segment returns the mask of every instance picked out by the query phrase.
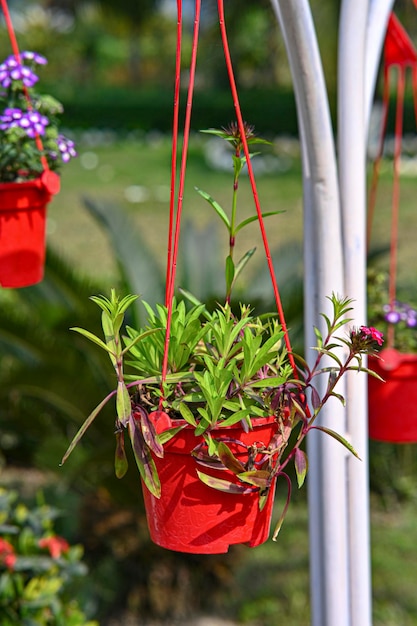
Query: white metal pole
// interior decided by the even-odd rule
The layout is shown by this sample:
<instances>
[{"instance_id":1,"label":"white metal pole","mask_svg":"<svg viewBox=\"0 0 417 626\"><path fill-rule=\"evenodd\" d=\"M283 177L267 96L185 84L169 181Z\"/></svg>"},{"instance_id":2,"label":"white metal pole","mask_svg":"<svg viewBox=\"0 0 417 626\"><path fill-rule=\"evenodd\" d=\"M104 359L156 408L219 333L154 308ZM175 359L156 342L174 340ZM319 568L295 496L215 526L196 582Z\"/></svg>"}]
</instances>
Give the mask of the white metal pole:
<instances>
[{"instance_id":1,"label":"white metal pole","mask_svg":"<svg viewBox=\"0 0 417 626\"><path fill-rule=\"evenodd\" d=\"M367 317L366 306L366 148L365 103L366 43L369 7L367 0L343 0L340 14L338 69L338 137L339 181L342 212L346 292L355 300L352 316L357 325L363 324ZM369 497L368 462L367 399L367 377L350 371L346 381L347 391L346 400L349 439L363 460L359 464L354 457L347 458L348 486L348 497L349 557L351 566L349 572L351 622L352 626L365 626L372 623L371 595Z\"/></svg>"},{"instance_id":2,"label":"white metal pole","mask_svg":"<svg viewBox=\"0 0 417 626\"><path fill-rule=\"evenodd\" d=\"M322 326L318 315L329 307L326 298L333 291L343 294L343 261L336 161L328 101L317 42L309 6L307 0L271 0L283 32L293 77L303 149L304 195L306 347L308 356L310 346L315 344L313 325ZM344 448L332 439L311 433L308 448L310 462L309 481L309 509L312 607L312 621L315 626L348 626L350 619L348 583L348 552L346 457ZM321 422L344 434L345 426L345 413L340 404L328 404L322 413Z\"/></svg>"},{"instance_id":3,"label":"white metal pole","mask_svg":"<svg viewBox=\"0 0 417 626\"><path fill-rule=\"evenodd\" d=\"M395 0L369 0L369 7L366 38L365 79L365 92L364 96L365 116L365 133L367 137L369 129L369 124L378 72L380 58L386 31L388 19Z\"/></svg>"}]
</instances>

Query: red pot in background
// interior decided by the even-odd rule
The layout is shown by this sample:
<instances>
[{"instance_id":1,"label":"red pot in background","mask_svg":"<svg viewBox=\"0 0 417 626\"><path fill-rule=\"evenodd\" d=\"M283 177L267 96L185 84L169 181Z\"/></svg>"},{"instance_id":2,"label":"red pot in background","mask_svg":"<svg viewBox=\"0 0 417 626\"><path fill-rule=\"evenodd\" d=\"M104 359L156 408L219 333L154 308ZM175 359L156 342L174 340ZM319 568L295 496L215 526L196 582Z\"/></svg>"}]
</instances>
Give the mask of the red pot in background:
<instances>
[{"instance_id":1,"label":"red pot in background","mask_svg":"<svg viewBox=\"0 0 417 626\"><path fill-rule=\"evenodd\" d=\"M218 554L227 552L231 544L246 544L251 547L257 546L268 539L270 529L275 489L275 482L271 488L264 508L260 512L258 491L247 494L230 494L219 491L206 485L198 478L197 470L224 479L232 479L236 482L232 473L227 470L219 471L199 464L189 453L204 439L195 437L193 427L187 426L164 445L164 458L154 458L161 483L161 499L155 498L143 484L143 492L148 525L152 541L165 548L181 552L200 554ZM241 441L245 446L260 442L268 445L278 426L274 417L254 419L254 429L245 434L239 427L224 428L212 432L213 438ZM228 441L229 446L236 457L245 462L248 456L245 447Z\"/></svg>"},{"instance_id":2,"label":"red pot in background","mask_svg":"<svg viewBox=\"0 0 417 626\"><path fill-rule=\"evenodd\" d=\"M46 171L38 179L16 183L0 183L0 286L10 288L25 287L39 282L43 279L45 256L45 241L46 207L53 194L58 193L61 181L56 173Z\"/></svg>"},{"instance_id":3,"label":"red pot in background","mask_svg":"<svg viewBox=\"0 0 417 626\"><path fill-rule=\"evenodd\" d=\"M369 434L372 439L386 442L401 443L417 442L417 354L403 354L393 349L381 350L380 358L369 357L368 361L370 369L374 370L383 378L385 383L371 376L368 377Z\"/></svg>"}]
</instances>

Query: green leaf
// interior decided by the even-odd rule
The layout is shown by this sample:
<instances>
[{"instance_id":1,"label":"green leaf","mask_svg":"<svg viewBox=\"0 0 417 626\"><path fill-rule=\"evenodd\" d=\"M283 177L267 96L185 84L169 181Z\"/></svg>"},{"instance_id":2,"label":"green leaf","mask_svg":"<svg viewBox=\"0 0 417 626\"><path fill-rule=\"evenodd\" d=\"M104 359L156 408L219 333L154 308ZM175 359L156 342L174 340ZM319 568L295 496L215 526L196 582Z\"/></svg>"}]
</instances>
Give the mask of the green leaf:
<instances>
[{"instance_id":1,"label":"green leaf","mask_svg":"<svg viewBox=\"0 0 417 626\"><path fill-rule=\"evenodd\" d=\"M300 489L304 483L305 479L308 469L308 462L307 455L303 451L296 447L294 461L298 485Z\"/></svg>"},{"instance_id":2,"label":"green leaf","mask_svg":"<svg viewBox=\"0 0 417 626\"><path fill-rule=\"evenodd\" d=\"M115 356L113 352L111 350L106 344L106 343L92 333L82 328L76 327L71 327L70 330L78 333L84 336L94 343L95 343L102 348L111 355Z\"/></svg>"},{"instance_id":3,"label":"green leaf","mask_svg":"<svg viewBox=\"0 0 417 626\"><path fill-rule=\"evenodd\" d=\"M219 203L214 200L209 194L195 186L195 189L199 194L202 197L210 204L225 224L230 234L231 225L227 215Z\"/></svg>"},{"instance_id":4,"label":"green leaf","mask_svg":"<svg viewBox=\"0 0 417 626\"><path fill-rule=\"evenodd\" d=\"M127 423L132 412L130 396L124 381L118 381L117 387L116 402L116 406L117 414L118 418L125 427Z\"/></svg>"},{"instance_id":5,"label":"green leaf","mask_svg":"<svg viewBox=\"0 0 417 626\"><path fill-rule=\"evenodd\" d=\"M149 418L148 412L141 406L136 406L133 415L136 422L136 426L140 428L145 442L151 451L159 458L163 458L164 454L163 447L158 438L154 424Z\"/></svg>"},{"instance_id":6,"label":"green leaf","mask_svg":"<svg viewBox=\"0 0 417 626\"><path fill-rule=\"evenodd\" d=\"M318 426L316 425L311 427L312 429L316 429L321 431L329 435L341 443L345 447L357 458L361 460L358 454L352 445L342 436L338 433L328 428L323 426Z\"/></svg>"},{"instance_id":7,"label":"green leaf","mask_svg":"<svg viewBox=\"0 0 417 626\"><path fill-rule=\"evenodd\" d=\"M203 483L210 487L223 492L231 494L248 494L253 493L253 489L240 485L221 479L216 478L208 475L202 472L197 470L198 477Z\"/></svg>"},{"instance_id":8,"label":"green leaf","mask_svg":"<svg viewBox=\"0 0 417 626\"><path fill-rule=\"evenodd\" d=\"M236 233L244 227L249 224L259 219L257 215L248 218L239 223L240 224L236 227L235 232ZM262 218L264 218L282 213L286 212L284 211L273 211L275 212L270 212L262 213Z\"/></svg>"},{"instance_id":9,"label":"green leaf","mask_svg":"<svg viewBox=\"0 0 417 626\"><path fill-rule=\"evenodd\" d=\"M109 400L114 394L114 391L102 400L98 406L93 410L80 428L77 432L62 459L60 465L62 466L65 462L86 431L92 423L99 413Z\"/></svg>"},{"instance_id":10,"label":"green leaf","mask_svg":"<svg viewBox=\"0 0 417 626\"><path fill-rule=\"evenodd\" d=\"M276 541L281 528L286 516L289 506L291 498L292 488L291 481L288 475L284 473L280 473L279 475L285 478L287 482L287 495L286 502L283 509L279 519L274 529L272 540Z\"/></svg>"},{"instance_id":11,"label":"green leaf","mask_svg":"<svg viewBox=\"0 0 417 626\"><path fill-rule=\"evenodd\" d=\"M124 436L124 432L125 431L121 430L116 433L116 439L115 462L115 471L116 477L120 479L126 474L128 467L128 463L125 451Z\"/></svg>"},{"instance_id":12,"label":"green leaf","mask_svg":"<svg viewBox=\"0 0 417 626\"><path fill-rule=\"evenodd\" d=\"M270 483L270 479L271 475L269 471L263 470L252 470L243 472L238 475L239 479L244 482L248 483L257 487L262 491L268 488Z\"/></svg>"},{"instance_id":13,"label":"green leaf","mask_svg":"<svg viewBox=\"0 0 417 626\"><path fill-rule=\"evenodd\" d=\"M235 266L232 258L230 255L226 257L225 269L226 291L229 295L230 292L232 287L235 274Z\"/></svg>"},{"instance_id":14,"label":"green leaf","mask_svg":"<svg viewBox=\"0 0 417 626\"><path fill-rule=\"evenodd\" d=\"M245 471L245 467L243 465L233 454L230 449L225 443L221 441L217 446L217 453L224 466L235 474L239 474Z\"/></svg>"},{"instance_id":15,"label":"green leaf","mask_svg":"<svg viewBox=\"0 0 417 626\"><path fill-rule=\"evenodd\" d=\"M181 402L179 406L179 408L181 415L186 422L195 427L197 426L197 423L193 414L190 409L185 403L186 402Z\"/></svg>"},{"instance_id":16,"label":"green leaf","mask_svg":"<svg viewBox=\"0 0 417 626\"><path fill-rule=\"evenodd\" d=\"M235 283L242 270L243 270L247 263L256 251L255 247L250 250L245 253L245 254L240 260L236 266L234 271L234 275L231 286L233 286Z\"/></svg>"},{"instance_id":17,"label":"green leaf","mask_svg":"<svg viewBox=\"0 0 417 626\"><path fill-rule=\"evenodd\" d=\"M161 494L161 486L154 460L151 455L150 451L145 442L140 428L133 417L131 417L128 422L129 434L137 466L143 481L149 490L156 498L160 498Z\"/></svg>"}]
</instances>

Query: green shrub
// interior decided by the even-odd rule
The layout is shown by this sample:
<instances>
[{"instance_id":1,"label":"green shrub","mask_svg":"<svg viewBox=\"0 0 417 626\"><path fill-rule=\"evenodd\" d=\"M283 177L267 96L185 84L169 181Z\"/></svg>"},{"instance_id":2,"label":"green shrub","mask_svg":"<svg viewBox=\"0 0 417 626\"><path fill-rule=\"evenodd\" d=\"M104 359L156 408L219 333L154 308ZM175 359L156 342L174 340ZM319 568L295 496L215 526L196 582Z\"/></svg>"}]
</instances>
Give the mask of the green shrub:
<instances>
[{"instance_id":1,"label":"green shrub","mask_svg":"<svg viewBox=\"0 0 417 626\"><path fill-rule=\"evenodd\" d=\"M88 621L82 608L74 595L76 591L76 579L87 574L87 568L82 562L83 549L81 545L70 546L68 542L54 532L54 521L58 515L57 511L40 500L33 508L28 508L19 498L17 492L0 487L0 621L3 626L89 626L97 626L98 622Z\"/></svg>"}]
</instances>

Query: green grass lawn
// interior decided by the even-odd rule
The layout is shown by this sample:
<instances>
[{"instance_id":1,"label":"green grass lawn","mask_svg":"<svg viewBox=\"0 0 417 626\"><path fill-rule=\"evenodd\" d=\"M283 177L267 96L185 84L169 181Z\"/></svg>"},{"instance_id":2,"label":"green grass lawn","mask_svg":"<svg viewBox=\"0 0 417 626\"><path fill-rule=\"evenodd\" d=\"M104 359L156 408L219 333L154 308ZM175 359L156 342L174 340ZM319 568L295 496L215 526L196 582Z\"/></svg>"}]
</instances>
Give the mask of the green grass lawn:
<instances>
[{"instance_id":1,"label":"green grass lawn","mask_svg":"<svg viewBox=\"0 0 417 626\"><path fill-rule=\"evenodd\" d=\"M62 191L52 202L49 213L48 242L84 271L108 278L113 278L115 268L113 255L102 232L88 215L83 206L83 196L108 201L130 212L150 246L161 258L161 263L165 263L169 205L170 167L170 141L165 138L156 138L152 141L127 141L93 147L80 146L80 157L69 164L62 175ZM270 218L267 223L271 248L284 242L301 239L302 219L302 192L300 186L299 163L295 162L294 168L284 175L266 175L259 178L259 194L263 211L284 211L281 215ZM200 147L202 140L198 138L190 151L184 196L183 219L192 220L203 228L215 218L214 210L196 193L194 186L199 187L214 197L227 211L230 205L232 190L232 178L228 172L219 172L207 167ZM237 250L243 254L248 248L256 245L261 255L262 244L257 223L242 231L242 239L237 241ZM241 220L255 213L254 203L250 193L248 180L242 178L239 211ZM224 229L224 250L218 252L226 254L227 237Z\"/></svg>"},{"instance_id":2,"label":"green grass lawn","mask_svg":"<svg viewBox=\"0 0 417 626\"><path fill-rule=\"evenodd\" d=\"M62 191L54 199L50 207L48 225L48 242L83 271L111 280L115 274L115 262L106 238L84 209L83 198L88 197L108 201L130 212L152 248L161 258L161 264L165 263L165 257L169 204L170 168L170 141L166 137L155 136L105 142L107 138L102 136L97 146L90 137L91 146L84 140L79 146L80 157L65 167L62 177ZM267 220L267 230L272 250L286 242L302 241L302 201L301 168L298 156L289 156L283 143L268 150L273 154L289 160L291 167L286 171L257 176L258 192L263 211L282 211L283 213ZM195 191L195 185L208 192L228 211L231 199L231 176L229 172L217 171L208 166L203 150L205 138L197 135L191 143L184 196L183 219L190 219L202 227L215 218L213 210ZM401 202L399 232L398 281L404 288L417 290L415 239L417 224L416 202L417 178L410 172L401 179ZM385 163L378 187L378 198L372 232L371 247L389 246L391 222L392 171L390 163ZM237 250L243 252L255 244L261 256L262 246L258 225L254 224L242 232L237 243ZM254 214L255 208L247 179L241 179L239 210L242 219ZM379 260L380 267L386 268L389 260L386 255ZM226 254L226 237L221 254Z\"/></svg>"}]
</instances>

